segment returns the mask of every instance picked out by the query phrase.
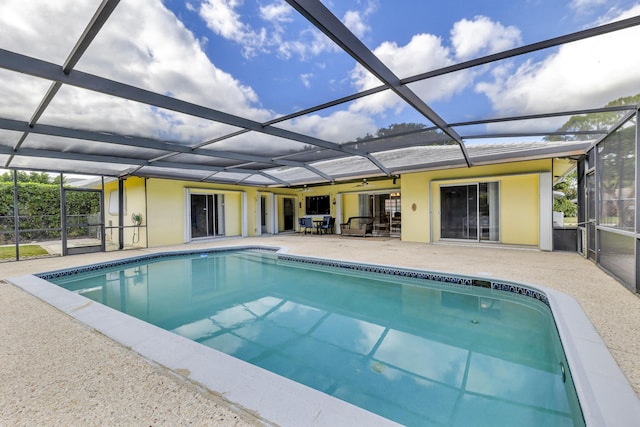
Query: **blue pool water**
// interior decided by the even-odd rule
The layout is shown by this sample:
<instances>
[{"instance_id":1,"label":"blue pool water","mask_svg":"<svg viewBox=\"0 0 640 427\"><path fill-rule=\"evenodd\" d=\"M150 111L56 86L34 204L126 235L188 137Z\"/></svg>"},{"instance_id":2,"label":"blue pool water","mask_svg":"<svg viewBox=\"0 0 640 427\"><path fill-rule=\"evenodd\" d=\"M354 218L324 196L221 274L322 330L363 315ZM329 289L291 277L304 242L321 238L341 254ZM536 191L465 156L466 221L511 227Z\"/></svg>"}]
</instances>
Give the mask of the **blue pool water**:
<instances>
[{"instance_id":1,"label":"blue pool water","mask_svg":"<svg viewBox=\"0 0 640 427\"><path fill-rule=\"evenodd\" d=\"M74 273L48 274L47 280L116 309L406 425L427 426L492 426L509 425L530 426L578 426L584 423L552 315L543 298L531 298L516 293L493 289L481 280L447 277L408 273L394 269L326 265L322 262L255 251L223 251L149 259Z\"/></svg>"}]
</instances>

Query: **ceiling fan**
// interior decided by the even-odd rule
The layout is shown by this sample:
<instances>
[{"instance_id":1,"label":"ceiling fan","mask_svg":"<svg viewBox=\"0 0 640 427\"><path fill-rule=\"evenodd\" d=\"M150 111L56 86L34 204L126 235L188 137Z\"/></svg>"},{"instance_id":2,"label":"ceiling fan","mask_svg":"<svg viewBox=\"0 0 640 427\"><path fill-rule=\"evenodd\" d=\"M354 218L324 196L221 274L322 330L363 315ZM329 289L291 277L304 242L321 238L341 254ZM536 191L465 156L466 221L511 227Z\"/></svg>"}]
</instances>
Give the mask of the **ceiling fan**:
<instances>
[{"instance_id":1,"label":"ceiling fan","mask_svg":"<svg viewBox=\"0 0 640 427\"><path fill-rule=\"evenodd\" d=\"M376 186L368 182L366 178L364 178L360 184L355 185L355 187L367 187L369 186L374 187Z\"/></svg>"},{"instance_id":2,"label":"ceiling fan","mask_svg":"<svg viewBox=\"0 0 640 427\"><path fill-rule=\"evenodd\" d=\"M310 188L308 188L306 184L302 187L304 188L298 189L299 192L307 193L305 192L313 192L314 190Z\"/></svg>"}]
</instances>

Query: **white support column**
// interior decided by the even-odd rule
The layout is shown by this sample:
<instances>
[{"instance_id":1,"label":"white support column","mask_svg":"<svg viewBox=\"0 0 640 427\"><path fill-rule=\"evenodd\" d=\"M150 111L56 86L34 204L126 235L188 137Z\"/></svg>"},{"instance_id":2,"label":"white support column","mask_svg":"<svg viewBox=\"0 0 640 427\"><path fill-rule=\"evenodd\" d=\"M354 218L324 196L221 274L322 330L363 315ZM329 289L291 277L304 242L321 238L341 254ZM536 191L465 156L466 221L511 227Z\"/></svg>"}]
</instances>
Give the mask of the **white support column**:
<instances>
[{"instance_id":1,"label":"white support column","mask_svg":"<svg viewBox=\"0 0 640 427\"><path fill-rule=\"evenodd\" d=\"M278 197L272 193L269 193L270 209L271 214L270 218L271 226L271 233L275 235L279 233L278 226L278 220L279 216L278 209Z\"/></svg>"},{"instance_id":2,"label":"white support column","mask_svg":"<svg viewBox=\"0 0 640 427\"><path fill-rule=\"evenodd\" d=\"M553 199L552 176L551 172L547 172L539 174L539 249L546 251L553 251Z\"/></svg>"},{"instance_id":3,"label":"white support column","mask_svg":"<svg viewBox=\"0 0 640 427\"><path fill-rule=\"evenodd\" d=\"M340 224L344 222L343 220L342 207L342 193L337 193L335 196L336 202L335 208L336 210L335 234L341 234Z\"/></svg>"},{"instance_id":4,"label":"white support column","mask_svg":"<svg viewBox=\"0 0 640 427\"><path fill-rule=\"evenodd\" d=\"M191 239L191 231L192 233L191 226L191 192L189 188L185 188L185 210L184 233L184 243L189 243Z\"/></svg>"},{"instance_id":5,"label":"white support column","mask_svg":"<svg viewBox=\"0 0 640 427\"><path fill-rule=\"evenodd\" d=\"M248 199L247 197L247 193L243 191L242 194L242 237L247 237L248 235L248 208L247 203Z\"/></svg>"},{"instance_id":6,"label":"white support column","mask_svg":"<svg viewBox=\"0 0 640 427\"><path fill-rule=\"evenodd\" d=\"M256 224L256 235L258 236L262 235L262 226L261 222L262 212L262 193L257 191L256 196L256 220L255 218Z\"/></svg>"}]
</instances>

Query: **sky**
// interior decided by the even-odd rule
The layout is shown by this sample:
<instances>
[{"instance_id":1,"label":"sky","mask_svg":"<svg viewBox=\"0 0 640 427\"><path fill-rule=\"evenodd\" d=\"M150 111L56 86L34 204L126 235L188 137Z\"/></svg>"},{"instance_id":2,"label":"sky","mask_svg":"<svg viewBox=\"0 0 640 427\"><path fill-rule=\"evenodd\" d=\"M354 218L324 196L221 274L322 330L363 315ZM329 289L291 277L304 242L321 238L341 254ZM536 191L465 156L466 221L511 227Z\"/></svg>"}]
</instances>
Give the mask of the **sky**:
<instances>
[{"instance_id":1,"label":"sky","mask_svg":"<svg viewBox=\"0 0 640 427\"><path fill-rule=\"evenodd\" d=\"M137 86L261 122L380 85L378 81L282 0L122 0L75 69ZM324 0L324 4L401 79L460 62L640 14L640 1L614 0L515 0L426 2L422 0ZM599 107L616 98L640 93L640 55L636 55L640 28L631 29L411 84L412 88L448 123L506 116ZM231 127L63 86L39 122L185 141L199 143L236 130ZM61 65L98 6L99 0L3 0L0 9L0 47ZM431 124L389 91L277 124L282 127L339 143L353 140L395 123ZM28 121L49 86L48 82L0 70L0 117ZM249 152L268 143L267 136L254 135L242 145L243 135L218 144ZM566 117L544 124L552 129L560 126ZM33 145L47 146L34 135ZM300 143L280 141L284 148ZM504 130L524 125L502 124Z\"/></svg>"}]
</instances>

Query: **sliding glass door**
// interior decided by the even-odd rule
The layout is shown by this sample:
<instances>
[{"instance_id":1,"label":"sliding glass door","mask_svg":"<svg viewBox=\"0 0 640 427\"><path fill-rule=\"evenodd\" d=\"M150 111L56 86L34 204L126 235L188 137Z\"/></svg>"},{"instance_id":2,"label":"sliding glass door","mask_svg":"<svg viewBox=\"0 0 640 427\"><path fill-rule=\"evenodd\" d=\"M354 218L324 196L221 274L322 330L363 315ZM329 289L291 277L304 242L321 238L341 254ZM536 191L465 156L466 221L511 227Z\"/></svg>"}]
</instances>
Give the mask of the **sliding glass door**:
<instances>
[{"instance_id":1,"label":"sliding glass door","mask_svg":"<svg viewBox=\"0 0 640 427\"><path fill-rule=\"evenodd\" d=\"M191 194L190 203L191 201L191 238L198 238L224 235L224 195L216 194Z\"/></svg>"},{"instance_id":2,"label":"sliding glass door","mask_svg":"<svg viewBox=\"0 0 640 427\"><path fill-rule=\"evenodd\" d=\"M440 191L441 215L441 239L457 239L477 241L499 241L499 182L494 182L461 185L441 186Z\"/></svg>"},{"instance_id":3,"label":"sliding glass door","mask_svg":"<svg viewBox=\"0 0 640 427\"><path fill-rule=\"evenodd\" d=\"M367 216L373 218L373 235L399 237L401 230L401 196L400 192L393 192L391 193L363 193L358 195L359 211L358 209L359 216Z\"/></svg>"}]
</instances>

